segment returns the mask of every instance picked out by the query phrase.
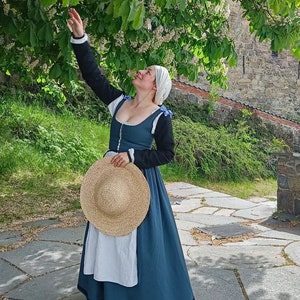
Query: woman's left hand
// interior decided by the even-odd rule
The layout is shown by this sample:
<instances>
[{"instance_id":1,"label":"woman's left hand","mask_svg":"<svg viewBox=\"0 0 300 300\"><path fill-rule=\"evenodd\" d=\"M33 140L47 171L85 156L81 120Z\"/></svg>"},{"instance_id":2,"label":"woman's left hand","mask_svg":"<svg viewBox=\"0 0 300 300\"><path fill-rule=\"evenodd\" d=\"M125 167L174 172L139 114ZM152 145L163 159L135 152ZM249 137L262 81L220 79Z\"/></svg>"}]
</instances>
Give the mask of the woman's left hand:
<instances>
[{"instance_id":1,"label":"woman's left hand","mask_svg":"<svg viewBox=\"0 0 300 300\"><path fill-rule=\"evenodd\" d=\"M116 167L125 167L129 162L130 164L129 156L128 158L128 153L126 152L123 152L119 153L114 156L113 157L111 161L112 164Z\"/></svg>"}]
</instances>

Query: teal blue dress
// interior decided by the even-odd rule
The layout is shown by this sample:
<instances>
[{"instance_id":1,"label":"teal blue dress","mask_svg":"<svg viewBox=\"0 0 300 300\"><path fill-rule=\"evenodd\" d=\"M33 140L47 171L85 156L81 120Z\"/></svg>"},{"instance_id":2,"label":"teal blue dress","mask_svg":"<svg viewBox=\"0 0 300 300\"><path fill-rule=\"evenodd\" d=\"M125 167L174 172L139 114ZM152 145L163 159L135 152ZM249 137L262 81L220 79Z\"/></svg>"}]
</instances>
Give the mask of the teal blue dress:
<instances>
[{"instance_id":1,"label":"teal blue dress","mask_svg":"<svg viewBox=\"0 0 300 300\"><path fill-rule=\"evenodd\" d=\"M141 169L150 187L150 206L147 215L137 230L137 260L138 284L132 287L127 287L111 282L101 282L94 280L93 275L83 275L84 253L84 246L82 256L78 283L78 289L90 300L193 300L194 298L186 265L176 225L169 199L164 183L157 165L164 164L171 152L168 148L173 148L171 121L171 114L164 106L159 108L143 121L136 125L129 125L119 122L116 118L117 111L128 98L124 97L114 111L111 124L109 150L120 152L125 152L130 149L134 149L136 161L133 162ZM81 70L86 80L98 95L99 85L103 78L96 84L94 78L100 76L95 66L94 72L86 72L93 62L87 42L85 45L77 45L73 46ZM109 104L112 100L123 94L110 86L101 86L105 91L101 98L105 98L103 102ZM153 124L159 120L157 124L158 129L156 134L153 133ZM152 151L154 139L158 146L157 150ZM84 242L86 238L89 224L88 223ZM97 86L93 88L93 83Z\"/></svg>"}]
</instances>

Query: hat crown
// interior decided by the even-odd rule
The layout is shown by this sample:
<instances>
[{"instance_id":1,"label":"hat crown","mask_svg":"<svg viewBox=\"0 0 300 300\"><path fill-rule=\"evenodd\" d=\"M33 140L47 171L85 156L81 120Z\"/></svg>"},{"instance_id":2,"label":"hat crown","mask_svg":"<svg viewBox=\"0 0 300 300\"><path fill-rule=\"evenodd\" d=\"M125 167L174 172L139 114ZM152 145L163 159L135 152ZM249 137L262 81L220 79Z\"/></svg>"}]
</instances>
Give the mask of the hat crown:
<instances>
[{"instance_id":1,"label":"hat crown","mask_svg":"<svg viewBox=\"0 0 300 300\"><path fill-rule=\"evenodd\" d=\"M127 210L129 203L128 183L125 178L117 177L113 178L114 179L106 178L98 182L95 186L94 194L95 204L105 215L112 217L121 215L125 211Z\"/></svg>"},{"instance_id":2,"label":"hat crown","mask_svg":"<svg viewBox=\"0 0 300 300\"><path fill-rule=\"evenodd\" d=\"M144 175L139 168L132 163L128 164L124 167L115 167L111 162L111 157L105 157L95 162L87 171L83 179L80 192L80 200L82 209L87 219L100 231L105 234L116 236L120 236L127 235L140 225L147 213L150 203L150 191L148 183Z\"/></svg>"}]
</instances>

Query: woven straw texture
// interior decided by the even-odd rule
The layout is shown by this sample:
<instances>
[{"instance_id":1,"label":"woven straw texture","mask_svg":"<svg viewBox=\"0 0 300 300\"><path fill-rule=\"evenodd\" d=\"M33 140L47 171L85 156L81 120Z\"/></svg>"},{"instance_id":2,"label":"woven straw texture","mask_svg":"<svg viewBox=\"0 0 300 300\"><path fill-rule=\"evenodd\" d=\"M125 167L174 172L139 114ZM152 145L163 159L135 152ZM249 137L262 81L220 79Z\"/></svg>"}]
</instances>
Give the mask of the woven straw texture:
<instances>
[{"instance_id":1,"label":"woven straw texture","mask_svg":"<svg viewBox=\"0 0 300 300\"><path fill-rule=\"evenodd\" d=\"M95 162L86 173L83 179L80 192L80 200L82 209L86 217L98 230L107 235L120 236L128 234L140 225L146 215L149 208L150 200L150 192L148 184L142 172L132 162L123 168L121 167L114 167L110 162L112 157L105 157Z\"/></svg>"}]
</instances>

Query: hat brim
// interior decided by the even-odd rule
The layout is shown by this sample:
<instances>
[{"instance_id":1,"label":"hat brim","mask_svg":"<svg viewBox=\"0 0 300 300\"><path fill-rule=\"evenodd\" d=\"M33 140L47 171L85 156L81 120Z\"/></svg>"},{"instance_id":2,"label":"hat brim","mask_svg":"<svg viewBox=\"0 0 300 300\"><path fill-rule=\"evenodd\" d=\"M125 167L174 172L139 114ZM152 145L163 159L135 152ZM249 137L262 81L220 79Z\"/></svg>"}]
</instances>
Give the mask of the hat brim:
<instances>
[{"instance_id":1,"label":"hat brim","mask_svg":"<svg viewBox=\"0 0 300 300\"><path fill-rule=\"evenodd\" d=\"M86 217L98 230L107 235L120 236L127 235L139 226L144 219L148 211L150 203L150 190L146 179L141 170L132 163L127 164L125 167L116 167L111 164L111 157L105 157L95 162L88 170L84 176L80 191L80 201L82 209ZM118 198L122 197L126 192L126 197L130 200L120 213L112 216L99 207L95 198L95 194L100 188L104 194L109 195L107 205L118 205Z\"/></svg>"}]
</instances>

